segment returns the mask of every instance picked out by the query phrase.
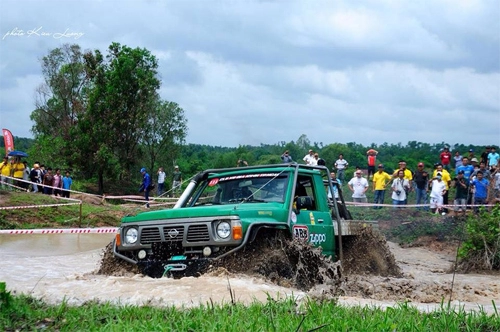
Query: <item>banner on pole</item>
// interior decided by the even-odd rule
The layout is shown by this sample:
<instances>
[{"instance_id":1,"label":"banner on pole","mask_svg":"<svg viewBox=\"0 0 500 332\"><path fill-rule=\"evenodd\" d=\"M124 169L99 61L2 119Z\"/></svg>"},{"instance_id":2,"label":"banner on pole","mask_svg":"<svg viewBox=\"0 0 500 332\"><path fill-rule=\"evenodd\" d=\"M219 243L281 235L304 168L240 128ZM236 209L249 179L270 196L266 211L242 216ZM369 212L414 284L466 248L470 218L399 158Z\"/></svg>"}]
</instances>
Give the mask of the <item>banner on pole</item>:
<instances>
[{"instance_id":1,"label":"banner on pole","mask_svg":"<svg viewBox=\"0 0 500 332\"><path fill-rule=\"evenodd\" d=\"M6 156L9 152L14 150L14 142L12 133L7 129L2 129L3 136L4 136L5 150L5 154Z\"/></svg>"}]
</instances>

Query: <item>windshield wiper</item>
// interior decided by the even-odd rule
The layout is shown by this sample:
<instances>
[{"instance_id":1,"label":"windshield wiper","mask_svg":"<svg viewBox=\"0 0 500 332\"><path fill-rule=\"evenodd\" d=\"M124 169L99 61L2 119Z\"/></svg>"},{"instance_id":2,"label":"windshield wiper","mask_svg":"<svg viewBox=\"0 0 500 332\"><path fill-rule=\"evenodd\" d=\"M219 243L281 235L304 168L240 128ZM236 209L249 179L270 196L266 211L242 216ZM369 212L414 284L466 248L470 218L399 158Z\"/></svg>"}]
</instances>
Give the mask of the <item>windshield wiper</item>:
<instances>
[{"instance_id":1,"label":"windshield wiper","mask_svg":"<svg viewBox=\"0 0 500 332\"><path fill-rule=\"evenodd\" d=\"M251 198L250 199L246 200L248 199L244 200L247 202L268 202L266 201L261 199Z\"/></svg>"},{"instance_id":2,"label":"windshield wiper","mask_svg":"<svg viewBox=\"0 0 500 332\"><path fill-rule=\"evenodd\" d=\"M251 198L239 198L231 199L228 201L229 203L244 202L267 202L267 201L260 199L258 199L250 197Z\"/></svg>"}]
</instances>

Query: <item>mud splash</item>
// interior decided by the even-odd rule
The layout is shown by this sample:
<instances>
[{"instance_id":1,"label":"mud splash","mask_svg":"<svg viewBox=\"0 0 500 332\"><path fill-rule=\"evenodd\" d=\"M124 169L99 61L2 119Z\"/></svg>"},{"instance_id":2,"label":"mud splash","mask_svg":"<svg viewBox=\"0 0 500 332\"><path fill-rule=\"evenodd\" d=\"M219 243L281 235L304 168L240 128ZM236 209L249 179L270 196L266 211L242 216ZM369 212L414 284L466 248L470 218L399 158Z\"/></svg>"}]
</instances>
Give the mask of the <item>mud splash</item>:
<instances>
[{"instance_id":1,"label":"mud splash","mask_svg":"<svg viewBox=\"0 0 500 332\"><path fill-rule=\"evenodd\" d=\"M335 262L321 253L321 248L314 247L308 243L294 240L280 232L276 233L271 231L265 234L260 234L257 239L238 252L216 261L200 273L211 275L219 275L222 271L234 274L262 277L279 286L292 287L304 291L310 291L323 295L336 296L347 293L348 289L355 288L347 279L354 280L350 275L370 275L400 277L401 272L383 236L369 228L359 229L358 235L347 241L344 245L344 260ZM105 248L99 269L94 273L112 276L126 276L140 273L138 267L114 257L111 243Z\"/></svg>"},{"instance_id":2,"label":"mud splash","mask_svg":"<svg viewBox=\"0 0 500 332\"><path fill-rule=\"evenodd\" d=\"M217 261L209 272L221 267L233 273L240 273L252 276L260 276L280 286L291 287L306 291L318 284L327 284L336 289L343 283L341 263L333 261L321 253L321 249L313 247L307 243L289 239L282 232L275 234L259 234L259 239L253 242L240 251Z\"/></svg>"},{"instance_id":3,"label":"mud splash","mask_svg":"<svg viewBox=\"0 0 500 332\"><path fill-rule=\"evenodd\" d=\"M93 273L97 274L111 276L132 276L136 274L141 274L137 266L137 265L132 264L125 261L121 259L116 258L113 253L113 242L110 242L104 249L102 253L102 258L99 265L98 269Z\"/></svg>"},{"instance_id":4,"label":"mud splash","mask_svg":"<svg viewBox=\"0 0 500 332\"><path fill-rule=\"evenodd\" d=\"M374 275L383 276L402 277L402 273L393 254L390 249L384 236L378 232L374 231L370 228L360 228L357 232L356 236L345 237L343 240L343 264L344 270L347 275Z\"/></svg>"}]
</instances>

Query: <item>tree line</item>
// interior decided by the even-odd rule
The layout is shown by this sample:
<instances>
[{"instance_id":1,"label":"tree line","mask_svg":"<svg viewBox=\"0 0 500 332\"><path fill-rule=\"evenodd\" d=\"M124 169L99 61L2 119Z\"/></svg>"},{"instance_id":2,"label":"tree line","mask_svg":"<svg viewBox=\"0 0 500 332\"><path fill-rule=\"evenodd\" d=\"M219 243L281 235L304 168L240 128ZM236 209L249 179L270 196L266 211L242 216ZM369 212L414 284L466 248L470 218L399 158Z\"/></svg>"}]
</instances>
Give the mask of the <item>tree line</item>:
<instances>
[{"instance_id":1,"label":"tree line","mask_svg":"<svg viewBox=\"0 0 500 332\"><path fill-rule=\"evenodd\" d=\"M434 164L440 162L439 154L446 145L452 153L457 151L466 156L470 148L475 150L478 156L485 147L472 145L456 144L451 144L443 142L433 144L411 141L404 145L402 143L392 144L387 143L379 144L364 145L353 142L345 143L330 143L324 144L315 142L311 143L304 133L295 141L286 142L282 141L274 144L262 144L258 146L242 145L233 148L223 147L217 147L195 144L190 144L182 146L177 163L186 174L194 174L198 171L211 168L235 167L239 160L245 160L249 165L270 164L281 163L281 155L285 150L289 151L295 162L304 163L302 159L311 149L318 153L320 157L326 161L326 166L331 169L341 153L349 163L349 167L353 169L358 166L364 169L367 165L366 150L373 149L378 150L377 162L384 164L386 171L391 172L397 169L399 161L404 160L410 169L414 170L419 162L424 162L427 168L432 169Z\"/></svg>"},{"instance_id":2,"label":"tree line","mask_svg":"<svg viewBox=\"0 0 500 332\"><path fill-rule=\"evenodd\" d=\"M156 169L163 166L167 174L172 172L175 165L179 165L185 180L198 172L207 169L213 169L231 167L236 167L238 160L245 160L250 165L278 164L282 162L280 157L284 150L288 150L296 162L303 163L302 159L311 148L321 156L326 162L327 167L332 168L341 152L353 170L356 165L366 169L367 162L366 153L367 149L374 149L378 151L377 161L385 165L386 171L391 172L398 168L399 160L406 160L409 169L414 170L418 162L425 162L426 168L431 169L435 163L440 162L439 155L444 146L449 146L451 152L458 151L465 156L471 148L479 155L484 147L480 146L459 144L450 145L444 142L433 144L411 141L404 145L400 143L394 144L385 143L381 144L372 144L368 146L352 142L347 143L311 144L305 135L301 135L296 141L284 142L278 142L274 144L263 144L259 146L243 145L236 147L227 147L196 144L179 144L176 148L176 158L171 158L167 155L159 154L155 156L155 160L148 170L154 179ZM14 137L16 149L19 141L30 154L30 160L34 160L40 157L36 150L40 144L35 139ZM138 153L135 161L129 170L131 180L136 182L140 181L139 169L145 164ZM80 165L74 168L82 180L98 180L95 173L85 169ZM120 180L120 172L113 174L106 174L105 182ZM147 145L139 145L138 150L144 153L148 149ZM61 160L60 163L68 165L68 161ZM0 144L3 144L3 139L0 139Z\"/></svg>"}]
</instances>

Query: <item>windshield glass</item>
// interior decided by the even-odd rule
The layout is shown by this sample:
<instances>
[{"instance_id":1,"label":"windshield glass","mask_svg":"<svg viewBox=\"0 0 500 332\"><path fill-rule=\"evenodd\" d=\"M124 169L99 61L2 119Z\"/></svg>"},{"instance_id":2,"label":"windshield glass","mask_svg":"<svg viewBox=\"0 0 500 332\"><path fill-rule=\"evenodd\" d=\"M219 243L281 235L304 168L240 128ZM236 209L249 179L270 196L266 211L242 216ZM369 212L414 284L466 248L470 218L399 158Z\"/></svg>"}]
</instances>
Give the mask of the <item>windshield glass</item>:
<instances>
[{"instance_id":1,"label":"windshield glass","mask_svg":"<svg viewBox=\"0 0 500 332\"><path fill-rule=\"evenodd\" d=\"M212 204L232 204L240 202L275 202L284 203L288 176L287 174L273 173L256 173L254 174L248 174L223 177L217 177L209 179L199 188L202 188L192 198L188 205L192 206Z\"/></svg>"}]
</instances>

